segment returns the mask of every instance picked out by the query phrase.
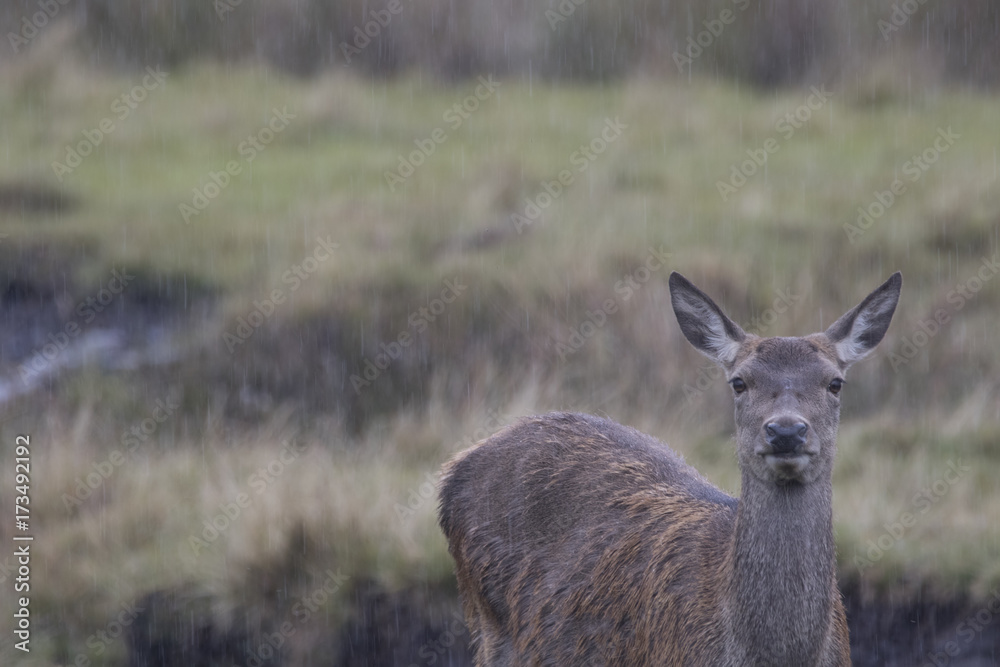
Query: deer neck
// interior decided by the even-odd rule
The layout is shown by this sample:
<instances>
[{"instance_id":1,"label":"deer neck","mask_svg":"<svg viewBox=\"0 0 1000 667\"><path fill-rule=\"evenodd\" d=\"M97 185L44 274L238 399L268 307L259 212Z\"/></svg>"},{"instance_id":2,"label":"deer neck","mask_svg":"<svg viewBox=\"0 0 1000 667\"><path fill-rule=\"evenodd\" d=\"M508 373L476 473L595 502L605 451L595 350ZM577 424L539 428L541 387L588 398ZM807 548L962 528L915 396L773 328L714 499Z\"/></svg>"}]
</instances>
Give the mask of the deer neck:
<instances>
[{"instance_id":1,"label":"deer neck","mask_svg":"<svg viewBox=\"0 0 1000 667\"><path fill-rule=\"evenodd\" d=\"M836 568L832 526L832 481L829 476L810 484L780 486L762 481L744 470L742 478L742 491L730 553L732 577L726 585L730 627L734 643L732 650L739 664L815 664L830 633Z\"/></svg>"}]
</instances>

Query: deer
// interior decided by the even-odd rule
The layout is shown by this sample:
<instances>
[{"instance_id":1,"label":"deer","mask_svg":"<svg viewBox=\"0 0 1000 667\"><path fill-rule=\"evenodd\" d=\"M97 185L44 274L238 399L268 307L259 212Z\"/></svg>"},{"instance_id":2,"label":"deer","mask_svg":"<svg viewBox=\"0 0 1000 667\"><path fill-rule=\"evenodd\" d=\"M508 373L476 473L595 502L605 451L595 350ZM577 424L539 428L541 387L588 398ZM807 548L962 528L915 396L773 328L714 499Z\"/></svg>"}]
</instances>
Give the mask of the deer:
<instances>
[{"instance_id":1,"label":"deer","mask_svg":"<svg viewBox=\"0 0 1000 667\"><path fill-rule=\"evenodd\" d=\"M851 365L868 355L885 336L899 298L903 277L897 272L822 332L800 337L761 337L746 332L686 278L674 271L668 281L672 307L684 338L723 369L734 398L736 457L742 478L738 500L715 487L667 445L632 428L596 416L563 412L523 418L447 461L442 468L438 491L438 520L453 559L463 613L472 638L475 665L628 666L851 665L849 632L837 579L832 504L832 477L844 376Z\"/></svg>"}]
</instances>

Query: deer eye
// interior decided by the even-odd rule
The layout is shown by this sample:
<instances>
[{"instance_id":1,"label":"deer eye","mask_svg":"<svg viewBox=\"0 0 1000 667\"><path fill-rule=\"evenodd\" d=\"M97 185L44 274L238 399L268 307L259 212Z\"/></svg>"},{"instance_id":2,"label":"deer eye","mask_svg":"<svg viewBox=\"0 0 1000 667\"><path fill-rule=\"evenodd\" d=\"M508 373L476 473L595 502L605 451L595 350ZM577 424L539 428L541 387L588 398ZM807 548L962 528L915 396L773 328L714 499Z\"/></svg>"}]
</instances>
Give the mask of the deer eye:
<instances>
[{"instance_id":1,"label":"deer eye","mask_svg":"<svg viewBox=\"0 0 1000 667\"><path fill-rule=\"evenodd\" d=\"M747 390L747 386L742 378L737 377L730 380L730 385L731 383L733 389L736 394L741 394Z\"/></svg>"},{"instance_id":2,"label":"deer eye","mask_svg":"<svg viewBox=\"0 0 1000 667\"><path fill-rule=\"evenodd\" d=\"M836 396L841 391L844 381L840 378L836 378L832 380L828 387L828 391Z\"/></svg>"}]
</instances>

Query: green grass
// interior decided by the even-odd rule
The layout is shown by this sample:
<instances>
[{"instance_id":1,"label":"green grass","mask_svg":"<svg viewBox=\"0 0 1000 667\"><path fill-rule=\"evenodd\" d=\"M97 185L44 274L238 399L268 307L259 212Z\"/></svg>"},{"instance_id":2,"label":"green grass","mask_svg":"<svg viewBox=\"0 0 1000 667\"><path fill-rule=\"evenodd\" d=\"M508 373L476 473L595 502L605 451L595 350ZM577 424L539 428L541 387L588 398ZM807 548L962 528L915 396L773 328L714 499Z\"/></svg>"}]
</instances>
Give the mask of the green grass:
<instances>
[{"instance_id":1,"label":"green grass","mask_svg":"<svg viewBox=\"0 0 1000 667\"><path fill-rule=\"evenodd\" d=\"M835 490L835 515L842 576L874 587L982 595L1000 582L999 484L995 476L1000 418L1000 349L994 344L1000 281L991 281L959 311L946 298L997 250L996 98L957 91L932 91L915 99L887 95L875 106L839 92L787 141L774 127L779 118L803 104L809 91L754 92L711 81L635 81L590 87L507 80L456 130L442 119L446 110L476 89L473 81L446 87L415 74L391 82L332 75L304 82L261 69L203 65L174 72L61 184L49 165L109 112L110 101L135 84L135 77L98 74L60 63L47 84L4 97L0 183L44 185L77 197L79 207L58 213L1 212L7 237L0 246L9 277L45 280L29 258L41 247L55 254L70 277L65 288L74 300L88 295L113 266L134 266L146 276L202 285L218 307L192 330L188 356L165 370L109 376L93 368L65 378L42 400L26 399L13 406L0 438L28 430L36 441L32 504L39 548L33 603L40 618L36 664L72 659L121 603L158 588L193 584L225 600L267 604L274 579L299 572L298 591L332 564L357 582L371 576L394 588L420 583L451 587L450 563L428 499L401 518L400 506L495 413L521 415L559 407L600 412L658 435L729 492L738 493L729 397L721 379L687 402L682 388L696 383L702 361L676 331L666 290L668 270L682 270L742 322L767 310L779 289L803 296L767 333L791 335L822 329L896 269L904 272L903 300L877 356L853 369L845 399ZM470 287L420 339L422 357L402 359L359 396L347 380L382 343L410 330L407 319L457 276ZM61 499L169 389L179 393L184 407L94 495L70 512ZM189 537L295 434L309 447L205 553L193 558ZM842 227L892 183L910 156L930 146L938 128L951 126L962 137L853 245ZM555 347L660 245L673 256L582 349L561 362ZM177 208L238 154L239 143L265 125L274 106L297 116L189 225ZM600 132L607 117L629 126L522 235L510 220ZM922 508L913 497L960 458L971 468L868 568L854 562L902 513ZM286 290L289 301L230 358L220 336L276 287ZM715 185L770 136L781 143L766 168L724 202ZM383 175L438 126L449 137L395 193ZM294 293L281 276L313 251L317 236L330 237L340 248ZM939 308L951 321L895 373L889 357ZM271 407L244 421L231 419L243 382L269 397ZM334 621L346 614L346 593L328 603ZM10 475L3 478L4 498L12 496Z\"/></svg>"}]
</instances>

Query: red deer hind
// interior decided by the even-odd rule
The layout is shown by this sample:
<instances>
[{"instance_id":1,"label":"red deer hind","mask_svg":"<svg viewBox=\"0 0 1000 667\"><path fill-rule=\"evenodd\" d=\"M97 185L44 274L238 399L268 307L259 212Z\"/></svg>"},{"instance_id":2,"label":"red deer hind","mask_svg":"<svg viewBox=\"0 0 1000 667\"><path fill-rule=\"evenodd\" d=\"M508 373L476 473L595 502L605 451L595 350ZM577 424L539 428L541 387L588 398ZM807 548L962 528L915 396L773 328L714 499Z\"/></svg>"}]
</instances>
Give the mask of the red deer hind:
<instances>
[{"instance_id":1,"label":"red deer hind","mask_svg":"<svg viewBox=\"0 0 1000 667\"><path fill-rule=\"evenodd\" d=\"M439 521L454 559L461 598L479 666L648 666L850 665L848 630L837 582L832 520L832 473L844 376L849 366L867 355L883 339L897 304L902 280L898 272L823 332L803 337L763 338L746 333L709 298L678 272L669 277L673 310L686 340L722 367L734 394L737 452L743 491L738 500L717 489L664 444L631 428L586 414L556 413L523 419L446 463L440 489Z\"/></svg>"}]
</instances>

